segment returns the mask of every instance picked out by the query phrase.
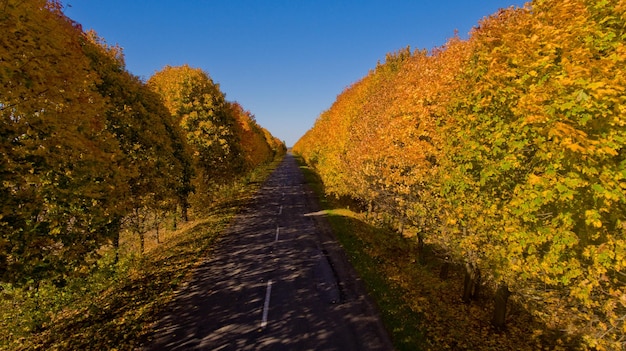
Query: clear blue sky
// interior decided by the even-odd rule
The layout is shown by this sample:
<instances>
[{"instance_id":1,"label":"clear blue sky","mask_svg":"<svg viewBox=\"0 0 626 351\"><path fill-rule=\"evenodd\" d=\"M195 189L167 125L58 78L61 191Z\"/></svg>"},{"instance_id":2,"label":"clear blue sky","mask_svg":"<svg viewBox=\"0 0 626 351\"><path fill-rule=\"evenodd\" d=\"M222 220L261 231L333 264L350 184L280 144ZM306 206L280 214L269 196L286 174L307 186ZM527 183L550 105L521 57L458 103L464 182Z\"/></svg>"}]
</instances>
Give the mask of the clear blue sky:
<instances>
[{"instance_id":1,"label":"clear blue sky","mask_svg":"<svg viewBox=\"0 0 626 351\"><path fill-rule=\"evenodd\" d=\"M405 47L428 49L443 45L457 30L464 39L480 19L508 6L523 6L525 1L507 0L228 0L64 0L66 15L81 24L85 30L93 29L109 43L123 46L128 71L145 79L166 65L188 65L204 69L220 85L228 100L237 101L256 116L257 122L291 146L312 126L320 113L329 108L339 93L362 77L389 53Z\"/></svg>"}]
</instances>

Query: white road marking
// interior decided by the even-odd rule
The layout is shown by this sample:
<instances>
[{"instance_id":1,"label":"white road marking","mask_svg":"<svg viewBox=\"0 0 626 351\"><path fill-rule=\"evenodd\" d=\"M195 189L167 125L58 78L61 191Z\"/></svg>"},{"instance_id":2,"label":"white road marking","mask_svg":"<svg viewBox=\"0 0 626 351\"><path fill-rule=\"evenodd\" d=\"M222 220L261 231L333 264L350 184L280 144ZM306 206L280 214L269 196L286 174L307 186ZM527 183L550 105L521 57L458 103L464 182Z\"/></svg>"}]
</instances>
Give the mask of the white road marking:
<instances>
[{"instance_id":1,"label":"white road marking","mask_svg":"<svg viewBox=\"0 0 626 351\"><path fill-rule=\"evenodd\" d=\"M275 241L276 243L279 239L279 233L280 227L277 226L276 231Z\"/></svg>"},{"instance_id":2,"label":"white road marking","mask_svg":"<svg viewBox=\"0 0 626 351\"><path fill-rule=\"evenodd\" d=\"M272 280L269 280L267 283L266 293L263 311L261 324L261 328L265 328L267 325L268 314L270 299L272 283Z\"/></svg>"},{"instance_id":3,"label":"white road marking","mask_svg":"<svg viewBox=\"0 0 626 351\"><path fill-rule=\"evenodd\" d=\"M281 215L282 214L283 206L281 205L279 209L279 210L278 214Z\"/></svg>"}]
</instances>

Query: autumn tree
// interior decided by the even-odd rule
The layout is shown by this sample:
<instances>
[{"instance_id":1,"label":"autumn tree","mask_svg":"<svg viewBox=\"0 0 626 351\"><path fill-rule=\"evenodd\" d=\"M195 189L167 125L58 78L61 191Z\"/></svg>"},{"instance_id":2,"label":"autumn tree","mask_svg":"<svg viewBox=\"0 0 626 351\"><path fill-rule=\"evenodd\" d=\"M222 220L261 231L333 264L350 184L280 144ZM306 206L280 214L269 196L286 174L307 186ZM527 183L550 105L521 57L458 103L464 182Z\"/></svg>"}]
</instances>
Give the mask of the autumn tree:
<instances>
[{"instance_id":1,"label":"autumn tree","mask_svg":"<svg viewBox=\"0 0 626 351\"><path fill-rule=\"evenodd\" d=\"M350 129L354 120L359 117L360 102L364 101L371 87L366 77L344 90L330 108L319 116L314 125L293 147L294 151L302 156L316 171L322 179L327 192L336 196L359 196L353 194L365 189L357 181L349 178L355 174L346 169L349 165L345 156L350 138Z\"/></svg>"},{"instance_id":2,"label":"autumn tree","mask_svg":"<svg viewBox=\"0 0 626 351\"><path fill-rule=\"evenodd\" d=\"M126 71L120 50L110 46L93 32L87 33L83 49L91 61L91 67L98 74L99 80L96 85L100 93L106 100L107 129L114 133L124 156L118 160L118 171L125 179L130 191L130 195L119 201L119 206L124 208L127 215L119 220L124 220L132 230L139 234L143 252L143 233L148 229L145 225L151 213L163 213L175 210L177 206L184 212L188 206L188 196L192 189L191 180L193 172L190 154L180 125L174 121L160 97L136 77Z\"/></svg>"},{"instance_id":3,"label":"autumn tree","mask_svg":"<svg viewBox=\"0 0 626 351\"><path fill-rule=\"evenodd\" d=\"M0 102L0 130L0 194L0 279L8 282L37 285L40 280L51 278L61 285L67 276L80 272L80 267L89 262L95 249L109 240L114 231L112 218L121 214L117 201L129 190L116 168L121 153L114 136L106 127L105 103L96 90L95 82L97 77L90 71L89 60L82 54L82 33L79 27L63 15L58 2L2 0L0 4L0 80L1 87Z\"/></svg>"},{"instance_id":4,"label":"autumn tree","mask_svg":"<svg viewBox=\"0 0 626 351\"><path fill-rule=\"evenodd\" d=\"M620 347L623 337L625 308L623 274L624 264L623 247L625 206L624 187L624 95L624 71L625 3L617 1L536 1L527 9L503 11L483 22L471 38L478 47L465 73L469 89L461 96L447 133L453 136L448 153L452 162L449 198L456 203L456 218L461 218L469 233L460 246L475 248L495 281L506 285L530 302L540 300L542 305L533 307L541 317L553 323L569 324L569 328L584 334L590 345L600 347Z\"/></svg>"},{"instance_id":5,"label":"autumn tree","mask_svg":"<svg viewBox=\"0 0 626 351\"><path fill-rule=\"evenodd\" d=\"M181 127L192 150L194 160L198 173L198 183L205 192L215 184L219 184L232 178L243 171L244 163L239 145L233 129L236 119L229 113L228 104L218 85L202 70L183 65L178 67L168 66L153 75L148 81L148 85L161 96L174 119Z\"/></svg>"},{"instance_id":6,"label":"autumn tree","mask_svg":"<svg viewBox=\"0 0 626 351\"><path fill-rule=\"evenodd\" d=\"M0 0L0 137L0 281L37 286L43 280L50 280L61 286L73 275L87 273L98 258L98 249L107 244L119 245L119 233L123 225L135 229L143 243L147 215L158 217L179 207L185 219L195 173L204 191L260 164L284 150L284 145L256 123L251 114L238 105L226 102L220 89L203 71L185 66L177 68L168 67L151 79L153 90L126 70L121 49L107 44L93 32L83 33L81 26L64 16L60 2L40 0L26 1Z\"/></svg>"},{"instance_id":7,"label":"autumn tree","mask_svg":"<svg viewBox=\"0 0 626 351\"><path fill-rule=\"evenodd\" d=\"M338 96L334 104L293 147L319 172L328 192L376 202L380 211L392 216L403 216L420 228L427 227L429 241L467 267L466 301L476 292L476 277L482 275L484 283L498 292L493 323L500 328L505 319L506 301L510 294L550 326L582 335L589 345L598 349L623 348L625 335L626 293L624 289L626 190L624 150L625 33L626 5L625 1L536 0L525 8L503 10L481 22L467 41L454 40L430 53L401 51L387 57L387 61Z\"/></svg>"},{"instance_id":8,"label":"autumn tree","mask_svg":"<svg viewBox=\"0 0 626 351\"><path fill-rule=\"evenodd\" d=\"M234 118L236 122L233 127L233 129L238 141L244 162L244 170L249 171L273 159L275 151L271 144L272 140L268 140L262 127L257 124L255 119L251 112L244 109L239 103L233 102L227 102L227 113Z\"/></svg>"}]
</instances>

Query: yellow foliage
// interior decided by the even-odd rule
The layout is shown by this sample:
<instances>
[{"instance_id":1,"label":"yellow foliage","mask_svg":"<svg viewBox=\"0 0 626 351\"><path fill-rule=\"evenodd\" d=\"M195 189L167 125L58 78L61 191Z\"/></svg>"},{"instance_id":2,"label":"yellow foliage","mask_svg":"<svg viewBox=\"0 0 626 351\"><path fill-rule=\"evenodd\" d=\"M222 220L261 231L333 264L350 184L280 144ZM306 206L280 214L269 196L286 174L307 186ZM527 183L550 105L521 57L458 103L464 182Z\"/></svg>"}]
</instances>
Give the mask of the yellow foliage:
<instances>
[{"instance_id":1,"label":"yellow foliage","mask_svg":"<svg viewBox=\"0 0 626 351\"><path fill-rule=\"evenodd\" d=\"M447 45L428 53L403 50L388 56L387 61L338 96L332 107L321 115L314 126L294 147L319 173L329 192L353 197L393 217L404 218L417 227L430 229L424 234L457 260L478 263L486 281L493 282L505 280L511 288L543 301L537 315L583 335L590 345L602 349L619 345L624 323L618 316L621 296L602 294L610 288L617 290L618 280L605 278L621 276L626 268L624 243L616 239L625 236L626 174L623 151L626 146L626 48L625 0L534 0L525 8L503 10L483 20L467 41L452 39ZM574 307L602 305L604 310L562 307L563 300Z\"/></svg>"}]
</instances>

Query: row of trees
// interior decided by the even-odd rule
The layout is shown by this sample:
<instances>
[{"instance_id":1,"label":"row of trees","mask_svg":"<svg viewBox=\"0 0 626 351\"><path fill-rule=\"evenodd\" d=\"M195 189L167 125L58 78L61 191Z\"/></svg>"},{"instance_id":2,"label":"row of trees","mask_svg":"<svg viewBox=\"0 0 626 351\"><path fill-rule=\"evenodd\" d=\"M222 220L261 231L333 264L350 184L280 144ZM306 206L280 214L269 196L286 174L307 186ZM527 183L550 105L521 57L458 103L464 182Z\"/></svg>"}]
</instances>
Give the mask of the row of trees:
<instances>
[{"instance_id":1,"label":"row of trees","mask_svg":"<svg viewBox=\"0 0 626 351\"><path fill-rule=\"evenodd\" d=\"M504 299L511 293L549 325L582 336L589 346L600 348L620 348L626 345L626 84L626 2L617 0L534 0L524 8L503 10L483 20L466 41L454 37L443 47L428 52L404 50L389 56L363 79L346 89L293 148L319 173L329 193L358 199L369 207L418 228L418 241L435 243L449 257L467 267L466 300L472 297L478 275ZM500 326L504 321L501 313L493 322Z\"/></svg>"},{"instance_id":2,"label":"row of trees","mask_svg":"<svg viewBox=\"0 0 626 351\"><path fill-rule=\"evenodd\" d=\"M64 15L60 2L41 0L0 0L0 243L0 281L20 285L36 285L44 279L62 284L68 277L80 273L97 259L98 249L105 245L118 246L121 227L135 228L143 236L139 221L149 213L161 214L175 212L186 219L195 198L203 199L218 186L236 179L284 151L284 145L256 123L253 116L236 103L227 101L219 88L204 71L187 67L167 67L145 83L126 70L121 49L107 44L93 32L85 33L80 26Z\"/></svg>"}]
</instances>

